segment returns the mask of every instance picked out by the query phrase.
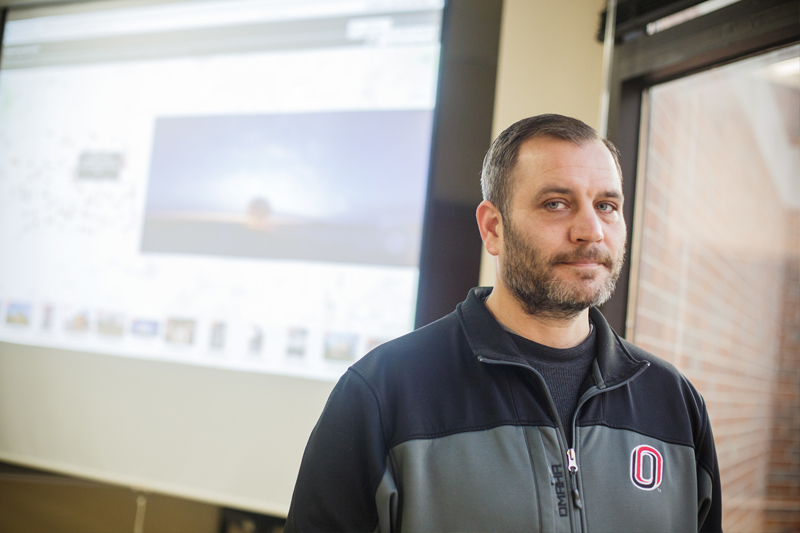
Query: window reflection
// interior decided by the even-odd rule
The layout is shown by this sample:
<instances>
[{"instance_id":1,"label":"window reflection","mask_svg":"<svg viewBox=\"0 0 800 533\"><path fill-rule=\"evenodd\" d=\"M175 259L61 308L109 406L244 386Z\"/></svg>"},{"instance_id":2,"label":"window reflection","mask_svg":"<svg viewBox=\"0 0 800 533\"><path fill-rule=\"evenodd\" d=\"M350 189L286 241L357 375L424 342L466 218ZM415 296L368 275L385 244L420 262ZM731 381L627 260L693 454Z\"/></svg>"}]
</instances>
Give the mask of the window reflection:
<instances>
[{"instance_id":1,"label":"window reflection","mask_svg":"<svg viewBox=\"0 0 800 533\"><path fill-rule=\"evenodd\" d=\"M649 90L647 116L645 169L635 235L628 338L679 367L704 395L712 419L721 471L725 529L732 531L797 531L800 527L800 46L794 46L657 86Z\"/></svg>"}]
</instances>

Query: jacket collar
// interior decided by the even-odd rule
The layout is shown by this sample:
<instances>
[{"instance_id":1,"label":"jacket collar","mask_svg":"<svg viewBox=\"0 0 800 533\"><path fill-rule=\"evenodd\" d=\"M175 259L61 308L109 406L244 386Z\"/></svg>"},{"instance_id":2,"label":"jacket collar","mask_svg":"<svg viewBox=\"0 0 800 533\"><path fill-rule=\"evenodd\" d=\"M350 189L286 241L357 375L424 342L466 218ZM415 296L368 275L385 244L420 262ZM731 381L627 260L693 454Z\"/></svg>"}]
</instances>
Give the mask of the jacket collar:
<instances>
[{"instance_id":1,"label":"jacket collar","mask_svg":"<svg viewBox=\"0 0 800 533\"><path fill-rule=\"evenodd\" d=\"M483 301L492 292L490 286L471 289L466 300L458 305L456 310L463 330L475 357L511 363L525 362L511 338L486 307ZM643 367L648 366L648 362L636 360L623 345L617 335L608 324L600 311L593 307L589 309L590 317L597 330L596 336L597 350L596 365L593 365L593 374L599 390L617 385L632 377Z\"/></svg>"}]
</instances>

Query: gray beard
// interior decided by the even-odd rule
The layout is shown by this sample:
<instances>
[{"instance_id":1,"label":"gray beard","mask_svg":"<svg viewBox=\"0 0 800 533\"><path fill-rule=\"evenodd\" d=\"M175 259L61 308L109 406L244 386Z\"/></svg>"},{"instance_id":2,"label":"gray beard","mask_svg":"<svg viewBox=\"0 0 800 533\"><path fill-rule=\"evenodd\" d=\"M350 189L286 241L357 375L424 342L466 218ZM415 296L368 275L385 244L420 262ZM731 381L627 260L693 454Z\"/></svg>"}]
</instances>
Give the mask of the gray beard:
<instances>
[{"instance_id":1,"label":"gray beard","mask_svg":"<svg viewBox=\"0 0 800 533\"><path fill-rule=\"evenodd\" d=\"M573 251L557 254L549 258L544 256L540 251L529 245L515 229L509 218L504 234L505 256L501 268L501 279L528 315L554 319L566 319L573 318L590 306L599 306L606 302L612 295L624 261L624 244L615 258L609 252L588 246L577 248ZM563 262L573 262L583 260L595 261L607 268L611 274L598 286L578 285L578 282L566 282L556 277L553 271L556 264ZM587 281L592 280L595 276L587 271L582 278Z\"/></svg>"}]
</instances>

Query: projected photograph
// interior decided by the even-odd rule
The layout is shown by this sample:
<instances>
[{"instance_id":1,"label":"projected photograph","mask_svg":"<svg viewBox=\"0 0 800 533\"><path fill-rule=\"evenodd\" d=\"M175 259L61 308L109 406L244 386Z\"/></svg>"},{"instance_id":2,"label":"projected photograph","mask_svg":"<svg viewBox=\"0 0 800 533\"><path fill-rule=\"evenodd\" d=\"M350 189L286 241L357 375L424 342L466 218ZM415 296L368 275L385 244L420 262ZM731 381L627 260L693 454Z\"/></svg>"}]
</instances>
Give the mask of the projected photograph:
<instances>
[{"instance_id":1,"label":"projected photograph","mask_svg":"<svg viewBox=\"0 0 800 533\"><path fill-rule=\"evenodd\" d=\"M125 329L125 322L124 317L120 314L104 312L98 312L97 317L97 332L101 335L108 337L122 337Z\"/></svg>"},{"instance_id":2,"label":"projected photograph","mask_svg":"<svg viewBox=\"0 0 800 533\"><path fill-rule=\"evenodd\" d=\"M80 308L66 307L64 313L65 318L63 324L64 330L69 333L76 333L80 334L88 332L90 320L88 311L84 309Z\"/></svg>"},{"instance_id":3,"label":"projected photograph","mask_svg":"<svg viewBox=\"0 0 800 533\"><path fill-rule=\"evenodd\" d=\"M195 320L179 319L168 319L166 329L165 340L169 343L175 345L190 345L194 342L195 324Z\"/></svg>"},{"instance_id":4,"label":"projected photograph","mask_svg":"<svg viewBox=\"0 0 800 533\"><path fill-rule=\"evenodd\" d=\"M159 326L159 322L155 320L140 319L136 319L132 321L131 332L134 336L142 338L150 338L158 336Z\"/></svg>"},{"instance_id":5,"label":"projected photograph","mask_svg":"<svg viewBox=\"0 0 800 533\"><path fill-rule=\"evenodd\" d=\"M123 157L121 153L107 152L81 152L79 159L77 173L78 179L99 180L118 180L123 164Z\"/></svg>"},{"instance_id":6,"label":"projected photograph","mask_svg":"<svg viewBox=\"0 0 800 533\"><path fill-rule=\"evenodd\" d=\"M250 331L247 342L248 349L248 353L253 356L259 356L261 353L264 341L264 336L262 328L256 325L251 325Z\"/></svg>"},{"instance_id":7,"label":"projected photograph","mask_svg":"<svg viewBox=\"0 0 800 533\"><path fill-rule=\"evenodd\" d=\"M42 306L41 329L45 331L51 330L53 326L53 321L54 309L52 305L47 304Z\"/></svg>"},{"instance_id":8,"label":"projected photograph","mask_svg":"<svg viewBox=\"0 0 800 533\"><path fill-rule=\"evenodd\" d=\"M6 317L6 323L17 326L27 326L30 324L32 308L31 304L13 302L8 305Z\"/></svg>"},{"instance_id":9,"label":"projected photograph","mask_svg":"<svg viewBox=\"0 0 800 533\"><path fill-rule=\"evenodd\" d=\"M330 332L325 336L324 355L326 359L345 361L355 361L355 350L358 339L357 335L348 333Z\"/></svg>"},{"instance_id":10,"label":"projected photograph","mask_svg":"<svg viewBox=\"0 0 800 533\"><path fill-rule=\"evenodd\" d=\"M156 119L141 252L153 252L409 266L417 266L427 178L432 111L364 111L268 115L173 117Z\"/></svg>"},{"instance_id":11,"label":"projected photograph","mask_svg":"<svg viewBox=\"0 0 800 533\"><path fill-rule=\"evenodd\" d=\"M226 323L217 321L212 324L210 336L209 347L214 350L218 351L223 349L225 345L226 335Z\"/></svg>"},{"instance_id":12,"label":"projected photograph","mask_svg":"<svg viewBox=\"0 0 800 533\"><path fill-rule=\"evenodd\" d=\"M308 334L308 330L306 328L298 327L288 329L288 338L286 352L290 357L304 357L306 349L306 342Z\"/></svg>"}]
</instances>

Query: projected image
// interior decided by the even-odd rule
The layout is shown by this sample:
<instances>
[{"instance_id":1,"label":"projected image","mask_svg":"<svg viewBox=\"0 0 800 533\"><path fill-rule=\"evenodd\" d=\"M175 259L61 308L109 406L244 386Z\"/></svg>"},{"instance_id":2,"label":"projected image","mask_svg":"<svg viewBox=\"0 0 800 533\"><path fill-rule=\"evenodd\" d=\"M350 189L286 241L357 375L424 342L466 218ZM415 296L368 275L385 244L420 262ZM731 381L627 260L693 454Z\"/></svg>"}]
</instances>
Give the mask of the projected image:
<instances>
[{"instance_id":1,"label":"projected image","mask_svg":"<svg viewBox=\"0 0 800 533\"><path fill-rule=\"evenodd\" d=\"M123 158L122 154L111 152L81 152L79 159L77 173L77 179L100 180L114 180L118 179L123 165Z\"/></svg>"},{"instance_id":2,"label":"projected image","mask_svg":"<svg viewBox=\"0 0 800 533\"><path fill-rule=\"evenodd\" d=\"M218 351L224 349L226 338L226 323L217 321L213 323L211 329L209 347L213 350Z\"/></svg>"},{"instance_id":3,"label":"projected image","mask_svg":"<svg viewBox=\"0 0 800 533\"><path fill-rule=\"evenodd\" d=\"M89 331L89 314L87 310L78 308L76 309L67 307L65 313L66 317L64 321L64 330L69 333L84 333Z\"/></svg>"},{"instance_id":4,"label":"projected image","mask_svg":"<svg viewBox=\"0 0 800 533\"><path fill-rule=\"evenodd\" d=\"M325 338L325 350L324 357L327 359L345 361L355 361L355 356L356 344L358 339L357 335L348 333L328 332Z\"/></svg>"},{"instance_id":5,"label":"projected image","mask_svg":"<svg viewBox=\"0 0 800 533\"><path fill-rule=\"evenodd\" d=\"M27 326L30 324L32 308L31 304L17 303L10 303L7 308L6 323L17 326Z\"/></svg>"},{"instance_id":6,"label":"projected image","mask_svg":"<svg viewBox=\"0 0 800 533\"><path fill-rule=\"evenodd\" d=\"M179 319L169 319L167 323L165 340L169 343L175 345L190 345L194 342L195 326L195 320Z\"/></svg>"},{"instance_id":7,"label":"projected image","mask_svg":"<svg viewBox=\"0 0 800 533\"><path fill-rule=\"evenodd\" d=\"M99 312L97 316L97 330L98 334L108 337L119 337L123 336L125 324L124 316L120 314L104 312Z\"/></svg>"},{"instance_id":8,"label":"projected image","mask_svg":"<svg viewBox=\"0 0 800 533\"><path fill-rule=\"evenodd\" d=\"M432 111L390 111L161 118L156 121L141 251L148 252L213 255L409 266L417 266L425 192Z\"/></svg>"},{"instance_id":9,"label":"projected image","mask_svg":"<svg viewBox=\"0 0 800 533\"><path fill-rule=\"evenodd\" d=\"M304 357L306 352L306 343L308 332L306 328L300 328L296 327L288 329L288 339L286 351L287 355L293 357Z\"/></svg>"},{"instance_id":10,"label":"projected image","mask_svg":"<svg viewBox=\"0 0 800 533\"><path fill-rule=\"evenodd\" d=\"M45 331L51 330L53 326L53 321L54 309L52 305L47 304L42 307L41 329Z\"/></svg>"},{"instance_id":11,"label":"projected image","mask_svg":"<svg viewBox=\"0 0 800 533\"><path fill-rule=\"evenodd\" d=\"M260 356L264 341L264 334L262 328L256 325L251 325L250 332L247 342L248 352L251 356Z\"/></svg>"},{"instance_id":12,"label":"projected image","mask_svg":"<svg viewBox=\"0 0 800 533\"><path fill-rule=\"evenodd\" d=\"M131 333L135 336L141 338L152 338L158 336L159 326L159 322L155 320L140 319L136 319L132 322L131 329Z\"/></svg>"}]
</instances>

